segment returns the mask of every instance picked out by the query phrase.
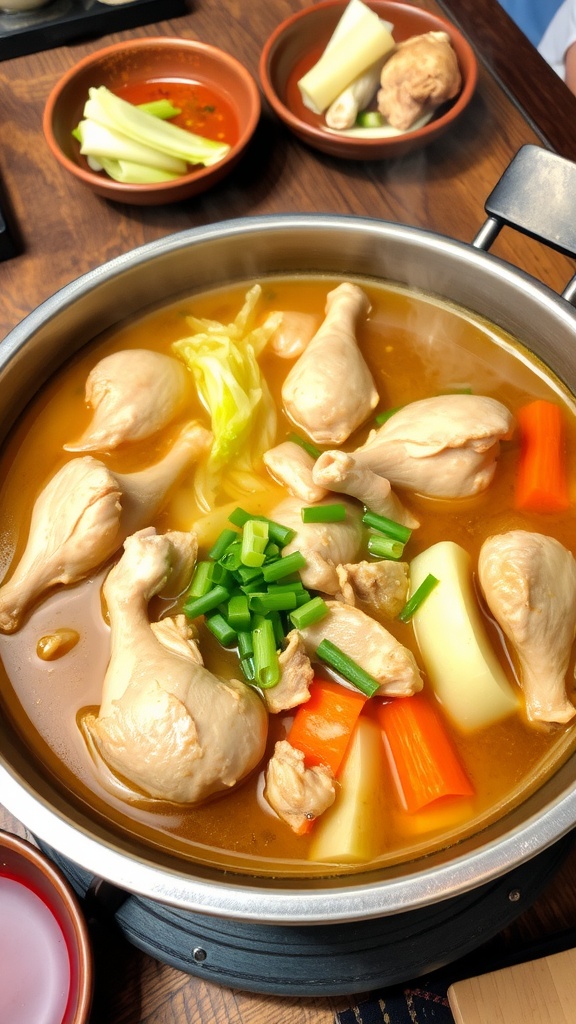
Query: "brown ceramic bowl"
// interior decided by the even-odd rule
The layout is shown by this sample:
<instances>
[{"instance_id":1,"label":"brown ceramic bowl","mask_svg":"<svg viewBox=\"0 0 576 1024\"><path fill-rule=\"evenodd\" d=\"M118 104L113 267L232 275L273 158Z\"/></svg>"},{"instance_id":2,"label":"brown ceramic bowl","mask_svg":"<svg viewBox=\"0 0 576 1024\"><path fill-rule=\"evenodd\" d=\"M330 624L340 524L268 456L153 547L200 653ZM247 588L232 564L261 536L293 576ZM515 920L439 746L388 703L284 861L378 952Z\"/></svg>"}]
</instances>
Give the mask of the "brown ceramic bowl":
<instances>
[{"instance_id":1,"label":"brown ceramic bowl","mask_svg":"<svg viewBox=\"0 0 576 1024\"><path fill-rule=\"evenodd\" d=\"M51 151L62 166L78 180L105 198L138 205L156 205L182 200L208 189L230 172L253 135L259 119L261 106L258 87L247 69L232 56L211 45L196 41L165 37L136 39L111 45L84 58L65 74L49 95L43 117L44 134ZM104 173L91 170L71 132L80 120L90 87L105 86L114 91L140 86L151 81L169 82L174 81L196 83L207 87L220 98L236 128L229 153L221 162L208 167L198 166L180 178L168 182L135 185L116 182Z\"/></svg>"},{"instance_id":2,"label":"brown ceramic bowl","mask_svg":"<svg viewBox=\"0 0 576 1024\"><path fill-rule=\"evenodd\" d=\"M93 975L92 953L86 924L73 891L58 870L36 847L13 834L0 830L0 920L4 929L4 939L0 933L0 950L2 983L0 989L0 1021L62 1020L62 1024L86 1024L89 1018L92 997Z\"/></svg>"},{"instance_id":3,"label":"brown ceramic bowl","mask_svg":"<svg viewBox=\"0 0 576 1024\"><path fill-rule=\"evenodd\" d=\"M353 138L331 132L324 125L323 116L314 114L304 106L297 84L298 80L317 62L347 4L347 0L324 0L314 6L295 13L279 25L266 42L260 58L259 73L264 94L273 110L300 139L315 148L333 156L356 160L377 160L400 156L436 140L453 125L471 100L477 81L477 61L471 46L458 30L443 18L419 7L393 0L371 0L366 4L382 19L393 24L393 36L397 43L411 36L431 31L446 31L456 52L462 77L462 87L457 97L439 109L431 121L419 129L385 139L367 138Z\"/></svg>"}]
</instances>

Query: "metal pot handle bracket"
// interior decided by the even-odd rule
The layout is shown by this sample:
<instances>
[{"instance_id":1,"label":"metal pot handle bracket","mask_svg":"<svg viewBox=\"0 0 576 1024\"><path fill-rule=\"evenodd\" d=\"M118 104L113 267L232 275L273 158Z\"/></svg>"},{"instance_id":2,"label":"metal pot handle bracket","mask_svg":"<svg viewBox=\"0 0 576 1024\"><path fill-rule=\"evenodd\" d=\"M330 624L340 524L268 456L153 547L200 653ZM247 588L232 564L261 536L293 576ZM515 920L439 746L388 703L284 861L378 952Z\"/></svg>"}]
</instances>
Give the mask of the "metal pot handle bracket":
<instances>
[{"instance_id":1,"label":"metal pot handle bracket","mask_svg":"<svg viewBox=\"0 0 576 1024\"><path fill-rule=\"evenodd\" d=\"M510 226L568 256L576 259L576 212L574 208L576 193L576 164L546 149L533 145L525 145L518 152L487 199L484 207L489 216L471 244L477 248L488 251L503 226ZM571 278L561 296L576 307L576 275Z\"/></svg>"}]
</instances>

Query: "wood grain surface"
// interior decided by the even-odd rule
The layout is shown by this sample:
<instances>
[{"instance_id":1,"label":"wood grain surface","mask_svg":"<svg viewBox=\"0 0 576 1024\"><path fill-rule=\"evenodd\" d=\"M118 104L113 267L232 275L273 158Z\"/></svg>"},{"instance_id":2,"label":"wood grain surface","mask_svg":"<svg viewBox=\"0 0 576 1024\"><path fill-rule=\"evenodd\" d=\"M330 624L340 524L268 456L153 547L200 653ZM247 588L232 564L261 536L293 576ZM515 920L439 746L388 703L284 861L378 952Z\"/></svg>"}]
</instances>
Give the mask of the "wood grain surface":
<instances>
[{"instance_id":1,"label":"wood grain surface","mask_svg":"<svg viewBox=\"0 0 576 1024\"><path fill-rule=\"evenodd\" d=\"M259 127L247 153L230 177L202 196L171 207L133 207L104 201L70 178L51 157L42 135L42 112L51 87L74 62L103 44L134 36L175 35L215 44L239 57L257 78L258 58L265 39L282 18L307 5L306 0L196 0L182 17L0 63L0 197L19 241L20 254L0 265L0 339L51 294L87 271L142 244L180 230L225 219L274 213L309 212L356 214L422 227L469 243L484 221L484 201L520 145L535 142L574 156L574 135L569 141L564 114L575 124L576 101L536 55L495 0L422 0L421 5L454 18L469 37L480 59L479 85L474 100L455 128L434 145L398 160L365 164L340 161L314 151L292 137L265 106ZM97 984L92 1024L206 1024L211 1021L247 1024L327 1024L333 1020L335 1010L354 1004L355 998L287 1000L222 989L169 968L121 942L114 945L107 936L98 946ZM576 926L576 855L572 856L542 898L500 937L504 947L510 947ZM492 251L560 292L574 273L575 262L505 228ZM0 808L0 825L25 836L25 827Z\"/></svg>"}]
</instances>

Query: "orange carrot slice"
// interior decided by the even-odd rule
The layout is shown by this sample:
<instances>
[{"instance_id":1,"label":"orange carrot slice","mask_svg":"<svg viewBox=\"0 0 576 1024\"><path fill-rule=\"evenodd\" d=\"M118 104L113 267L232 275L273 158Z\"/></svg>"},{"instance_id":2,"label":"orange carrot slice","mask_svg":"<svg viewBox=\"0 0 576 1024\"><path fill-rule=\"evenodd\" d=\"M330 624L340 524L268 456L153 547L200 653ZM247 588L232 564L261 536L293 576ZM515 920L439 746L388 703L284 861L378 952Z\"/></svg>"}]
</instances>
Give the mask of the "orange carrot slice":
<instances>
[{"instance_id":1,"label":"orange carrot slice","mask_svg":"<svg viewBox=\"0 0 576 1024\"><path fill-rule=\"evenodd\" d=\"M335 776L342 761L354 727L367 698L364 694L356 690L350 690L343 686L334 682L317 678L310 685L310 699L298 708L287 737L290 744L305 753L306 763L310 766L321 764L330 767Z\"/></svg>"},{"instance_id":2,"label":"orange carrot slice","mask_svg":"<svg viewBox=\"0 0 576 1024\"><path fill-rule=\"evenodd\" d=\"M515 505L519 509L544 513L565 511L570 505L564 444L564 428L561 408L554 403L544 400L536 400L518 410L517 417L521 434L521 449L515 499Z\"/></svg>"}]
</instances>

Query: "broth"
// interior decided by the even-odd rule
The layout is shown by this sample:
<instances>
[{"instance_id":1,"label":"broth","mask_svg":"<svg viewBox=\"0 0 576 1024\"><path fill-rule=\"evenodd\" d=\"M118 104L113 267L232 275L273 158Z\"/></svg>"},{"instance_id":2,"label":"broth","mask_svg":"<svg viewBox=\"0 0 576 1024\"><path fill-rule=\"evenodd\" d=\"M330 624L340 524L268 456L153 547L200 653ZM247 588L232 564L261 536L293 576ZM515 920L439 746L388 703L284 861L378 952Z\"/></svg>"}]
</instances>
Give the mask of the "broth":
<instances>
[{"instance_id":1,"label":"broth","mask_svg":"<svg viewBox=\"0 0 576 1024\"><path fill-rule=\"evenodd\" d=\"M108 628L102 616L100 592L103 571L83 583L52 595L36 608L16 634L0 637L5 676L1 690L2 706L33 753L72 798L118 828L185 859L258 875L325 875L365 870L367 864L316 864L307 859L311 837L294 835L263 799L263 767L228 793L192 808L138 798L96 771L77 724L84 709L97 707L109 652ZM560 403L565 415L570 482L573 490L576 473L576 409L572 398L558 381L510 337L475 316L432 297L372 281L360 281L372 304L368 321L359 328L358 339L382 400L376 412L437 394L465 388L497 398L513 412L535 396ZM117 328L98 339L50 380L24 413L5 446L2 458L0 571L5 573L24 548L33 502L44 485L70 457L62 445L79 435L92 417L83 400L87 373L105 354L132 347L169 352L171 343L188 334L185 317L192 314L229 324L236 317L250 283L182 299ZM389 778L384 783L387 796L378 853L368 867L406 862L472 834L519 803L571 753L575 739L574 726L534 727L521 711L484 730L465 735L452 726L451 733L463 763L475 786L473 799L447 801L412 816L402 811ZM422 522L409 541L407 560L438 540L452 540L467 548L475 566L482 541L492 534L517 527L553 535L570 550L573 533L573 513L542 515L515 512L512 500L519 448L515 439L503 445L495 478L486 492L473 498L441 501L403 493L402 500ZM186 475L153 525L159 530L198 528L202 556L227 523L227 514L239 504L254 514L269 514L284 493L262 470L261 490L251 495L221 496L221 514L208 516L196 503L192 472ZM321 321L327 293L338 281L330 277L264 279L259 312L281 309L313 312ZM109 454L94 453L114 471L129 472L154 462L166 449L183 419L147 441L135 442ZM265 352L260 361L279 411L277 444L295 428L281 413L280 385L292 363ZM200 647L206 664L219 675L240 677L235 653L222 649L207 630L201 629ZM39 638L58 629L76 630L81 640L59 660L45 661L36 655ZM514 687L518 685L511 660L494 622L485 618L493 645ZM284 737L294 712L271 716L267 757L271 755L276 740ZM385 620L385 626L420 659L411 626ZM363 426L343 447L351 450L365 439L372 422ZM206 416L199 403L186 411L186 419ZM153 611L162 613L158 598Z\"/></svg>"}]
</instances>

